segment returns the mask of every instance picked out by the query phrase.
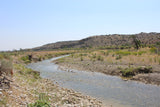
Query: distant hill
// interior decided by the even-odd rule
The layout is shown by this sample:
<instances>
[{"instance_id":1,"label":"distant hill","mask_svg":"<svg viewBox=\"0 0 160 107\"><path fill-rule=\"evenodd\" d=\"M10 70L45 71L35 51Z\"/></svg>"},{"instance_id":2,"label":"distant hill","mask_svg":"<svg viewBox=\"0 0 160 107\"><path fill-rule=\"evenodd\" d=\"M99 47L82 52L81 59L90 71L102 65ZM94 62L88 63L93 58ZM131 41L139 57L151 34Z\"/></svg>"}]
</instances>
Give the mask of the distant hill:
<instances>
[{"instance_id":1,"label":"distant hill","mask_svg":"<svg viewBox=\"0 0 160 107\"><path fill-rule=\"evenodd\" d=\"M147 45L154 44L158 42L160 42L160 33L156 33L152 32L153 33L147 33L131 34L133 35L129 34L130 35L118 34L106 35L92 36L81 40L73 41L65 41L53 43L48 44L38 47L31 49L35 51L44 50L52 50L56 49L73 48L79 48L94 47L98 47L115 46L129 46L134 45L133 38L134 35L136 38L136 39L140 40L142 44Z\"/></svg>"}]
</instances>

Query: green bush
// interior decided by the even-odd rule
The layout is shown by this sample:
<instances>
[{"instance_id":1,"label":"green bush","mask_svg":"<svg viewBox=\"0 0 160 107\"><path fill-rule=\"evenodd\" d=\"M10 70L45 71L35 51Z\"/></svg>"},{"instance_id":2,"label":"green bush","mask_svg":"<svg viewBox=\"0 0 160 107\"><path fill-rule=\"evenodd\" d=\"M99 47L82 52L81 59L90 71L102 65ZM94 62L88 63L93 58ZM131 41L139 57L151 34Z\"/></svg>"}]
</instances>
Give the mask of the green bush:
<instances>
[{"instance_id":1,"label":"green bush","mask_svg":"<svg viewBox=\"0 0 160 107\"><path fill-rule=\"evenodd\" d=\"M127 77L131 77L137 74L142 73L151 73L152 71L152 67L150 66L146 67L141 67L135 68L131 67L123 69L121 67L121 70L122 76Z\"/></svg>"},{"instance_id":2,"label":"green bush","mask_svg":"<svg viewBox=\"0 0 160 107\"><path fill-rule=\"evenodd\" d=\"M5 59L11 59L10 55L8 53L4 53L3 56Z\"/></svg>"},{"instance_id":3,"label":"green bush","mask_svg":"<svg viewBox=\"0 0 160 107\"><path fill-rule=\"evenodd\" d=\"M150 66L146 66L148 67L139 67L135 69L135 73L152 73L152 67Z\"/></svg>"},{"instance_id":4,"label":"green bush","mask_svg":"<svg viewBox=\"0 0 160 107\"><path fill-rule=\"evenodd\" d=\"M96 53L94 54L92 54L92 58L96 58Z\"/></svg>"},{"instance_id":5,"label":"green bush","mask_svg":"<svg viewBox=\"0 0 160 107\"><path fill-rule=\"evenodd\" d=\"M122 76L126 77L130 77L135 75L134 71L133 73L133 68L126 68L121 70Z\"/></svg>"},{"instance_id":6,"label":"green bush","mask_svg":"<svg viewBox=\"0 0 160 107\"><path fill-rule=\"evenodd\" d=\"M29 104L28 107L51 107L48 101L49 101L49 100L48 96L44 93L40 93L39 96L39 100L38 100L34 103L33 104Z\"/></svg>"},{"instance_id":7,"label":"green bush","mask_svg":"<svg viewBox=\"0 0 160 107\"><path fill-rule=\"evenodd\" d=\"M47 54L46 57L48 59L52 58L54 56L51 54ZM57 52L55 55L56 57L60 55L58 54Z\"/></svg>"},{"instance_id":8,"label":"green bush","mask_svg":"<svg viewBox=\"0 0 160 107\"><path fill-rule=\"evenodd\" d=\"M26 56L20 57L22 58L20 59L26 63L30 63L32 61L29 60L29 56L28 55Z\"/></svg>"},{"instance_id":9,"label":"green bush","mask_svg":"<svg viewBox=\"0 0 160 107\"><path fill-rule=\"evenodd\" d=\"M122 58L122 56L121 55L117 55L116 58L116 60L118 60Z\"/></svg>"},{"instance_id":10,"label":"green bush","mask_svg":"<svg viewBox=\"0 0 160 107\"><path fill-rule=\"evenodd\" d=\"M156 47L152 47L150 50L151 53L156 53L157 52L157 48Z\"/></svg>"},{"instance_id":11,"label":"green bush","mask_svg":"<svg viewBox=\"0 0 160 107\"><path fill-rule=\"evenodd\" d=\"M73 52L70 56L73 58L74 56Z\"/></svg>"},{"instance_id":12,"label":"green bush","mask_svg":"<svg viewBox=\"0 0 160 107\"><path fill-rule=\"evenodd\" d=\"M3 59L12 60L11 55L8 53L0 53L0 59Z\"/></svg>"},{"instance_id":13,"label":"green bush","mask_svg":"<svg viewBox=\"0 0 160 107\"><path fill-rule=\"evenodd\" d=\"M81 61L83 61L83 57L81 55Z\"/></svg>"},{"instance_id":14,"label":"green bush","mask_svg":"<svg viewBox=\"0 0 160 107\"><path fill-rule=\"evenodd\" d=\"M0 54L0 59L3 59L4 58L2 54Z\"/></svg>"},{"instance_id":15,"label":"green bush","mask_svg":"<svg viewBox=\"0 0 160 107\"><path fill-rule=\"evenodd\" d=\"M98 61L104 61L104 58L103 57L99 55L97 58Z\"/></svg>"}]
</instances>

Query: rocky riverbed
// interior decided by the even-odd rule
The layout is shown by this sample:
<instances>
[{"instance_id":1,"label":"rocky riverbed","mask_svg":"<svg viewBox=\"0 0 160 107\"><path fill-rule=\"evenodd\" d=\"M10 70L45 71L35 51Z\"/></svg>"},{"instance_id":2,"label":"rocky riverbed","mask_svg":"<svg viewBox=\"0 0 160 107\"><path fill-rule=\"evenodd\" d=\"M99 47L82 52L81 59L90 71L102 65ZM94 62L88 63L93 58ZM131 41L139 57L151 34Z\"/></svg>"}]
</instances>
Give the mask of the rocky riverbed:
<instances>
[{"instance_id":1,"label":"rocky riverbed","mask_svg":"<svg viewBox=\"0 0 160 107\"><path fill-rule=\"evenodd\" d=\"M14 72L14 74L12 78L12 82L10 84L10 88L8 89L0 89L0 103L1 107L7 107L5 106L12 107L25 107L29 104L33 103L37 101L39 97L39 95L43 93L49 98L48 101L51 107L58 107L56 106L63 107L103 107L102 102L99 101L94 98L87 96L83 95L80 93L73 91L73 90L60 87L58 84L53 84L53 81L47 79L43 79L38 76L35 76L36 72L39 74L37 71L33 71L24 67L25 66L19 65L15 65Z\"/></svg>"}]
</instances>

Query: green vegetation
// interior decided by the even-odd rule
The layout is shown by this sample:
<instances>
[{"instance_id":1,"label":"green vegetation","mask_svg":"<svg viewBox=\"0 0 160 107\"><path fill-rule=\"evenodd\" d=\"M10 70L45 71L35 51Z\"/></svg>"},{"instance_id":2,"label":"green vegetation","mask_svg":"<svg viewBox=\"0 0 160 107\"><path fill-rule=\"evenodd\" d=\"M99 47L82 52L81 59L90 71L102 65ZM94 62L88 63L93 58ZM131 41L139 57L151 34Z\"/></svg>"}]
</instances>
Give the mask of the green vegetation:
<instances>
[{"instance_id":1,"label":"green vegetation","mask_svg":"<svg viewBox=\"0 0 160 107\"><path fill-rule=\"evenodd\" d=\"M59 63L63 63L65 60L65 58L60 58L57 60Z\"/></svg>"},{"instance_id":2,"label":"green vegetation","mask_svg":"<svg viewBox=\"0 0 160 107\"><path fill-rule=\"evenodd\" d=\"M121 70L122 74L122 76L126 77L130 77L135 75L134 71L133 70L135 69L131 68L126 68Z\"/></svg>"},{"instance_id":3,"label":"green vegetation","mask_svg":"<svg viewBox=\"0 0 160 107\"><path fill-rule=\"evenodd\" d=\"M34 103L32 104L28 104L28 107L51 107L49 103L49 96L48 95L44 93L40 93L39 95L39 99Z\"/></svg>"},{"instance_id":4,"label":"green vegetation","mask_svg":"<svg viewBox=\"0 0 160 107\"><path fill-rule=\"evenodd\" d=\"M18 71L19 73L20 74L24 76L33 76L33 80L34 78L35 80L39 78L40 78L40 73L38 71L34 71L31 69L25 67L24 65L20 64L14 64L14 69L20 70Z\"/></svg>"},{"instance_id":5,"label":"green vegetation","mask_svg":"<svg viewBox=\"0 0 160 107\"><path fill-rule=\"evenodd\" d=\"M133 41L135 45L135 48L138 50L141 46L141 41L134 35L132 35Z\"/></svg>"},{"instance_id":6,"label":"green vegetation","mask_svg":"<svg viewBox=\"0 0 160 107\"><path fill-rule=\"evenodd\" d=\"M4 59L8 60L12 60L11 54L12 55L11 53L7 53L3 52L4 53L0 53L0 60Z\"/></svg>"},{"instance_id":7,"label":"green vegetation","mask_svg":"<svg viewBox=\"0 0 160 107\"><path fill-rule=\"evenodd\" d=\"M97 55L97 60L100 61L104 61L104 58L103 57L99 55L98 57Z\"/></svg>"},{"instance_id":8,"label":"green vegetation","mask_svg":"<svg viewBox=\"0 0 160 107\"><path fill-rule=\"evenodd\" d=\"M118 60L122 58L122 56L121 55L117 55L116 58L116 60Z\"/></svg>"},{"instance_id":9,"label":"green vegetation","mask_svg":"<svg viewBox=\"0 0 160 107\"><path fill-rule=\"evenodd\" d=\"M150 66L146 67L141 67L135 68L131 67L122 69L124 68L120 68L121 70L122 76L127 77L131 77L137 74L142 73L151 73L152 71L152 67Z\"/></svg>"},{"instance_id":10,"label":"green vegetation","mask_svg":"<svg viewBox=\"0 0 160 107\"><path fill-rule=\"evenodd\" d=\"M152 47L150 50L151 53L157 53L157 48L156 47Z\"/></svg>"},{"instance_id":11,"label":"green vegetation","mask_svg":"<svg viewBox=\"0 0 160 107\"><path fill-rule=\"evenodd\" d=\"M81 55L81 61L83 61L83 57Z\"/></svg>"},{"instance_id":12,"label":"green vegetation","mask_svg":"<svg viewBox=\"0 0 160 107\"><path fill-rule=\"evenodd\" d=\"M131 51L119 50L115 52L115 54L124 56L131 55L141 55L148 52L145 51L137 51L139 52L132 51L134 52Z\"/></svg>"},{"instance_id":13,"label":"green vegetation","mask_svg":"<svg viewBox=\"0 0 160 107\"><path fill-rule=\"evenodd\" d=\"M31 60L29 60L29 56L28 55L26 56L21 57L21 60L25 62L23 63L27 63L25 64L30 63L31 63Z\"/></svg>"}]
</instances>

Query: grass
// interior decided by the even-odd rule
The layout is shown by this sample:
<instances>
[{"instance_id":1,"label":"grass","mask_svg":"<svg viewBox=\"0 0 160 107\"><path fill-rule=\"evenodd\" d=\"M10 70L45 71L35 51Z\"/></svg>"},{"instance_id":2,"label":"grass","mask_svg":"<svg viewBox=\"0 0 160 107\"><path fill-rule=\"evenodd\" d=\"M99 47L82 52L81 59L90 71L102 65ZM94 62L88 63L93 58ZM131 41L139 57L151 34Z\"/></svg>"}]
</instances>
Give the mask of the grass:
<instances>
[{"instance_id":1,"label":"grass","mask_svg":"<svg viewBox=\"0 0 160 107\"><path fill-rule=\"evenodd\" d=\"M31 60L29 60L29 56L27 55L28 56L23 56L20 58L23 62L24 60L24 64L25 63L28 64L26 63L31 63Z\"/></svg>"},{"instance_id":2,"label":"grass","mask_svg":"<svg viewBox=\"0 0 160 107\"><path fill-rule=\"evenodd\" d=\"M104 50L96 50L88 51L90 50L86 51L88 50L82 51L78 51L75 53L73 53L69 56L73 59L77 59L77 57L80 61L89 60L94 62L97 61L101 61L105 63L105 62L113 64L120 64L118 63L124 64L128 64L128 63L140 65L159 65L160 63L159 58L160 60L160 56L159 55L155 53L151 53L150 50L152 48L142 48L138 50L132 49L118 49L110 50L112 49L106 50L108 49ZM64 62L65 62L65 60L61 61Z\"/></svg>"},{"instance_id":3,"label":"grass","mask_svg":"<svg viewBox=\"0 0 160 107\"><path fill-rule=\"evenodd\" d=\"M25 67L24 65L20 64L14 64L14 69L17 69L19 74L22 76L28 77L30 76L34 77L30 79L30 80L34 81L39 78L40 78L40 73L36 71L34 71L31 69Z\"/></svg>"},{"instance_id":4,"label":"grass","mask_svg":"<svg viewBox=\"0 0 160 107\"><path fill-rule=\"evenodd\" d=\"M39 95L39 99L34 103L28 104L28 106L26 107L51 107L49 103L49 96L45 93L40 93Z\"/></svg>"},{"instance_id":5,"label":"grass","mask_svg":"<svg viewBox=\"0 0 160 107\"><path fill-rule=\"evenodd\" d=\"M152 67L150 66L146 67L141 67L135 68L131 67L127 68L122 69L124 68L118 68L121 69L122 76L125 77L131 77L137 74L144 73L151 73L152 71Z\"/></svg>"}]
</instances>

